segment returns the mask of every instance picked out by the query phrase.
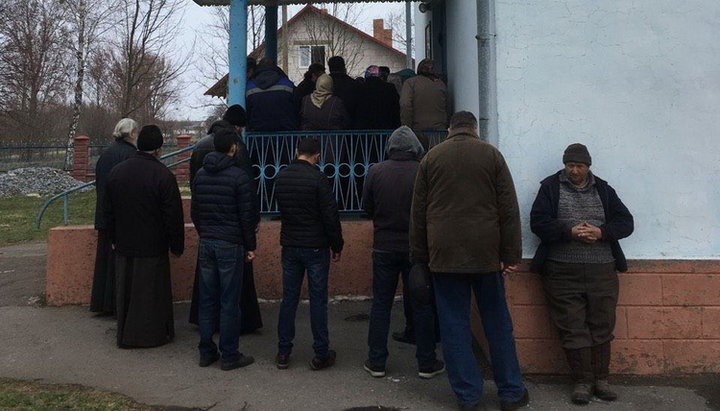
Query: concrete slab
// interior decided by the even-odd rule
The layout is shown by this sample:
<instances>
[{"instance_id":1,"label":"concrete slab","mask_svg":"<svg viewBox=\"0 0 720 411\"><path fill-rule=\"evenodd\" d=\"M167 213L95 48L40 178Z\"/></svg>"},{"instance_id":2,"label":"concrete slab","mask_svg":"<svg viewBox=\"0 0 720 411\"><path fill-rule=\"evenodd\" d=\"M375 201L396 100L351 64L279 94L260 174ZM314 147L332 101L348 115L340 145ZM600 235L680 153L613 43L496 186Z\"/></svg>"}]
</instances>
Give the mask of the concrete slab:
<instances>
[{"instance_id":1,"label":"concrete slab","mask_svg":"<svg viewBox=\"0 0 720 411\"><path fill-rule=\"evenodd\" d=\"M307 364L312 355L308 308L305 303L298 311L296 346L290 369L282 371L273 367L276 345L275 332L278 303L262 304L266 327L261 333L241 338L241 351L256 358L256 363L244 369L224 372L216 366L201 369L197 365L197 332L186 321L189 304L176 304L176 342L153 349L121 350L114 347L115 321L106 317L95 317L84 307L43 308L31 307L0 307L0 376L21 379L39 379L46 382L74 383L123 393L147 404L170 405L220 410L345 410L357 407L391 407L404 410L455 410L455 401L445 374L427 382L417 378L413 347L389 341L388 377L381 379L372 379L361 368L366 356L367 321L357 321L357 314L368 313L370 303L364 301L332 303L330 307L331 344L338 352L338 361L334 368L317 372L310 371ZM627 410L650 409L654 411L709 410L715 408L689 387L634 384L617 387L621 400L613 404L596 401L583 409L589 410ZM564 410L577 408L567 403L567 379L547 380L533 378L528 382L531 398L530 410ZM493 383L488 380L484 399L487 409L499 409ZM393 329L401 328L403 307L397 303L393 311Z\"/></svg>"}]
</instances>

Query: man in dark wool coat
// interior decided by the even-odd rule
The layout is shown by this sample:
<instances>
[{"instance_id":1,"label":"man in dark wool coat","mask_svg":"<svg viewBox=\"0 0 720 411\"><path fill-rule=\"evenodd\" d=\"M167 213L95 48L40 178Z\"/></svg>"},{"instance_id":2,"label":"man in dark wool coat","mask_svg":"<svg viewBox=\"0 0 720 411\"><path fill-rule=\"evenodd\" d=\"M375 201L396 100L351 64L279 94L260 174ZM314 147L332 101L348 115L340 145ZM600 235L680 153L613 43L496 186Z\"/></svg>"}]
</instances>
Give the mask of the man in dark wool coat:
<instances>
[{"instance_id":1,"label":"man in dark wool coat","mask_svg":"<svg viewBox=\"0 0 720 411\"><path fill-rule=\"evenodd\" d=\"M96 255L90 306L90 311L99 313L103 315L111 315L115 313L115 291L114 256L110 241L107 234L103 208L107 179L113 167L136 153L136 142L140 127L135 120L128 118L123 118L116 125L113 134L115 141L102 153L97 162L95 171L96 175L96 195L95 228L98 232Z\"/></svg>"},{"instance_id":2,"label":"man in dark wool coat","mask_svg":"<svg viewBox=\"0 0 720 411\"><path fill-rule=\"evenodd\" d=\"M108 179L107 190L104 207L108 232L115 251L116 286L117 342L119 348L159 346L171 341L174 335L172 296L168 250L176 257L184 252L184 226L181 199L176 179L167 167L158 160L163 142L162 133L156 125L142 127L137 141L138 151L134 156L113 168Z\"/></svg>"}]
</instances>

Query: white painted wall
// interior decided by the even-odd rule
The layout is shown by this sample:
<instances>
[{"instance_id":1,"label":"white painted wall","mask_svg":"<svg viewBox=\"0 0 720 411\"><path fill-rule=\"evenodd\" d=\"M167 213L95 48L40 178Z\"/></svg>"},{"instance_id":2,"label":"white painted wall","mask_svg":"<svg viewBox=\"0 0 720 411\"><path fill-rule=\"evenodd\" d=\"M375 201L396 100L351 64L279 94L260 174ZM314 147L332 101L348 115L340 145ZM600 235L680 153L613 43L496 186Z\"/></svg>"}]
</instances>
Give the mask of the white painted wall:
<instances>
[{"instance_id":1,"label":"white painted wall","mask_svg":"<svg viewBox=\"0 0 720 411\"><path fill-rule=\"evenodd\" d=\"M446 7L446 21L453 23L447 25L447 63L448 90L451 98L453 111L469 111L478 116L479 97L477 67L478 63L477 18L477 1L456 1L449 0Z\"/></svg>"},{"instance_id":2,"label":"white painted wall","mask_svg":"<svg viewBox=\"0 0 720 411\"><path fill-rule=\"evenodd\" d=\"M524 2L497 0L495 5L497 38L497 85L499 146L510 164L516 183L524 220L525 256L531 256L537 243L528 226L530 207L542 178L561 168L561 153L569 143L582 142L590 148L595 173L609 181L635 216L636 228L634 235L621 242L628 256L634 258L720 258L720 126L720 0L614 0L601 2L580 0ZM458 16L462 24L469 24L465 18Z\"/></svg>"},{"instance_id":3,"label":"white painted wall","mask_svg":"<svg viewBox=\"0 0 720 411\"><path fill-rule=\"evenodd\" d=\"M720 258L720 93L720 0L614 0L603 2L580 0L526 2L494 0L497 66L498 144L512 170L521 204L525 257L533 256L538 240L529 230L529 212L541 179L562 168L562 152L569 143L582 142L590 148L595 174L609 181L635 216L636 232L621 243L629 258L668 259ZM477 99L476 0L447 0L449 82L455 108L474 109ZM424 27L431 15L415 12L418 61L424 57Z\"/></svg>"}]
</instances>

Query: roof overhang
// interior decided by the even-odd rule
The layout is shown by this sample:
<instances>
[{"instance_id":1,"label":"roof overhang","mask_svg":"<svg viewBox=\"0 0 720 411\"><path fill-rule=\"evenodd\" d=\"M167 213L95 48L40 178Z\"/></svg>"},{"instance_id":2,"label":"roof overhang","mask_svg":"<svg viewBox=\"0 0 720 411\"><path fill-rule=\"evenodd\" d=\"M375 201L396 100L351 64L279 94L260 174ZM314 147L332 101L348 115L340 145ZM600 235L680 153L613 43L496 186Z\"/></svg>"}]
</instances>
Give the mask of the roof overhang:
<instances>
[{"instance_id":1,"label":"roof overhang","mask_svg":"<svg viewBox=\"0 0 720 411\"><path fill-rule=\"evenodd\" d=\"M303 5L308 3L308 0L248 0L248 5ZM381 2L399 2L399 0L313 0L312 4L337 3L358 3ZM230 5L231 0L192 0L197 4L201 6L226 6Z\"/></svg>"}]
</instances>

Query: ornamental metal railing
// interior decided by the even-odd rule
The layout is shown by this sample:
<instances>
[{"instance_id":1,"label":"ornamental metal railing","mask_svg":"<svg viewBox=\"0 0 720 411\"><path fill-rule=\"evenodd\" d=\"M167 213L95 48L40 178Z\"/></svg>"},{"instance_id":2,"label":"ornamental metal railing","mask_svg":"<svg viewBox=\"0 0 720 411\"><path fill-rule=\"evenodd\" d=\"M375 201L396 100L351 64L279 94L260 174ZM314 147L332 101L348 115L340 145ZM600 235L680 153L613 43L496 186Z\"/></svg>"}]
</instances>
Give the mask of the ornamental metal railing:
<instances>
[{"instance_id":1,"label":"ornamental metal railing","mask_svg":"<svg viewBox=\"0 0 720 411\"><path fill-rule=\"evenodd\" d=\"M387 141L393 130L353 130L351 131L315 131L275 132L271 133L253 132L246 133L245 139L254 168L261 213L268 215L279 213L274 190L275 180L279 172L290 163L295 156L295 149L299 141L305 138L315 138L319 140L321 149L319 167L330 180L340 212L344 214L362 213L362 187L370 166L387 158L385 151ZM419 137L428 147L432 147L446 138L448 132L436 130L422 133Z\"/></svg>"},{"instance_id":2,"label":"ornamental metal railing","mask_svg":"<svg viewBox=\"0 0 720 411\"><path fill-rule=\"evenodd\" d=\"M297 143L303 138L315 138L319 140L321 148L319 167L326 175L331 183L339 209L342 214L354 214L362 212L362 190L365 177L371 165L386 159L385 149L387 141L393 130L354 130L350 131L319 131L275 132L271 133L251 132L245 134L245 139L255 172L255 178L261 213L265 215L273 215L279 213L274 191L275 181L279 172L294 160ZM36 219L36 225L39 229L44 212L55 201L63 198L64 210L64 224L68 225L69 213L69 194L82 190L94 185L94 180L52 196L44 203ZM448 133L443 130L424 131L418 136L425 146L430 148L444 140ZM193 149L194 145L163 155L161 158L169 168L188 161L189 157L177 159L177 156Z\"/></svg>"}]
</instances>

